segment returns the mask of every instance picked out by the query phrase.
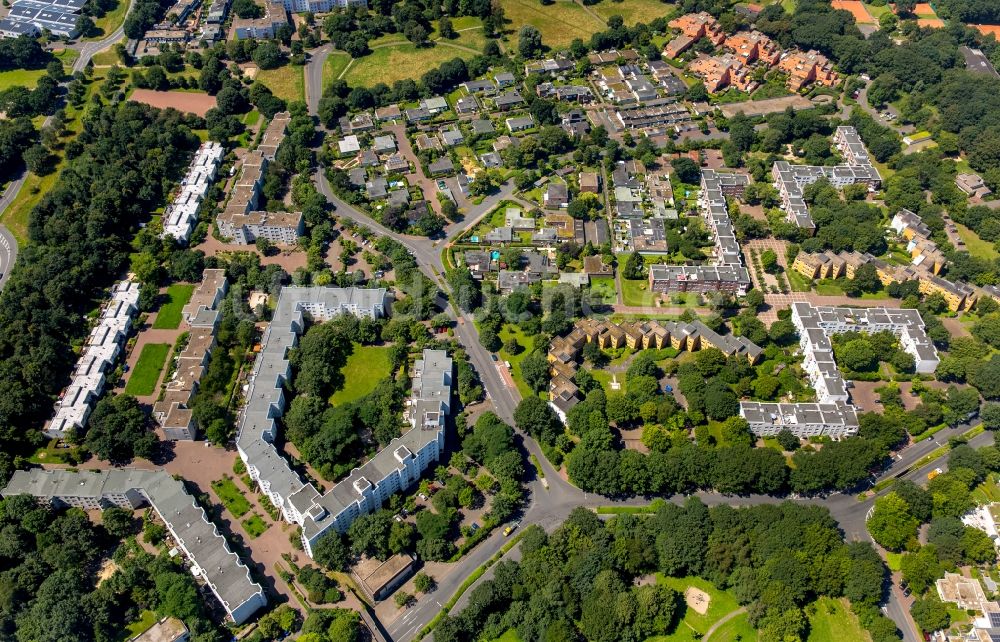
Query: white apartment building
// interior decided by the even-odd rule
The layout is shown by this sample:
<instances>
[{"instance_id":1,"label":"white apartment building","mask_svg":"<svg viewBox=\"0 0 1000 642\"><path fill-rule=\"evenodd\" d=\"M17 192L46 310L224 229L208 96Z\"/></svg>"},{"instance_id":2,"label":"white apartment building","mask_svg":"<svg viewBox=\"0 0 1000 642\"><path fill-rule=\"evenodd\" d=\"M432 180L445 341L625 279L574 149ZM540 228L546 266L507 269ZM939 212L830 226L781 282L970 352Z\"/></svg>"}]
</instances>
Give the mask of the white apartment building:
<instances>
[{"instance_id":1,"label":"white apartment building","mask_svg":"<svg viewBox=\"0 0 1000 642\"><path fill-rule=\"evenodd\" d=\"M320 13L321 12L328 12L338 8L346 8L356 6L367 7L367 0L284 0L285 9L293 13L308 12Z\"/></svg>"},{"instance_id":2,"label":"white apartment building","mask_svg":"<svg viewBox=\"0 0 1000 642\"><path fill-rule=\"evenodd\" d=\"M139 284L124 280L115 284L111 291L111 297L102 310L97 323L93 328L84 345L82 353L71 376L71 381L54 406L55 414L42 431L45 435L54 438L63 438L68 430L84 427L94 403L103 392L106 374L116 360L131 328L131 322L138 309Z\"/></svg>"},{"instance_id":3,"label":"white apartment building","mask_svg":"<svg viewBox=\"0 0 1000 642\"><path fill-rule=\"evenodd\" d=\"M267 602L263 588L251 579L249 571L196 501L186 490L183 483L164 471L146 471L131 469L109 469L100 471L36 470L16 471L2 493L5 498L26 493L57 507L70 506L89 510L115 506L132 510L146 503L150 505L167 527L173 540L189 561L192 574L204 581L236 624L242 624Z\"/></svg>"},{"instance_id":4,"label":"white apartment building","mask_svg":"<svg viewBox=\"0 0 1000 642\"><path fill-rule=\"evenodd\" d=\"M815 225L809 214L807 206L802 196L804 187L826 177L836 189L841 189L849 185L862 183L868 185L870 189L878 189L881 185L881 177L873 164L863 143L854 128L849 126L839 126L834 136L834 143L845 158L846 163L832 167L799 165L792 165L785 161L777 161L772 168L772 179L782 198L782 207L786 212L787 219L803 229L815 230Z\"/></svg>"},{"instance_id":5,"label":"white apartment building","mask_svg":"<svg viewBox=\"0 0 1000 642\"><path fill-rule=\"evenodd\" d=\"M162 218L163 228L162 237L171 236L180 241L186 242L190 235L197 221L198 208L215 178L217 170L224 155L224 151L220 143L208 141L202 144L196 153L181 184L181 190L165 210Z\"/></svg>"},{"instance_id":6,"label":"white apartment building","mask_svg":"<svg viewBox=\"0 0 1000 642\"><path fill-rule=\"evenodd\" d=\"M304 315L308 313L318 320L327 320L339 314L376 318L388 314L387 292L383 289L285 287L281 292L273 319L264 335L247 394L247 404L240 416L237 447L250 475L289 522L302 525L304 550L311 556L313 546L329 528L342 533L355 518L379 507L391 494L412 484L424 470L439 458L444 445L444 421L449 412L452 377L452 362L443 351L425 350L412 375L413 391L408 414L411 428L325 494L320 494L311 483L305 483L273 445L279 430L276 418L282 414L286 403L283 387L293 374L286 353L296 345L305 325Z\"/></svg>"}]
</instances>

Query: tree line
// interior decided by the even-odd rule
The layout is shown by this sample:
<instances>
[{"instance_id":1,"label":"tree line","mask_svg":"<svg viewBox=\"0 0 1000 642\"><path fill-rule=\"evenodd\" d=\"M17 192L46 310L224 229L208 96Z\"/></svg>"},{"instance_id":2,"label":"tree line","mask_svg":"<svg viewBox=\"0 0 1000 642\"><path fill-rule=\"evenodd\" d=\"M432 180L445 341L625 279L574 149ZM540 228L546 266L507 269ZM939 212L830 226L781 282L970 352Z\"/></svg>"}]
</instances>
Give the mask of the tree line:
<instances>
[{"instance_id":1,"label":"tree line","mask_svg":"<svg viewBox=\"0 0 1000 642\"><path fill-rule=\"evenodd\" d=\"M699 576L732 593L747 610L750 624L759 629L762 640L806 639L809 625L803 609L820 596L846 597L875 642L900 639L894 624L878 612L887 574L882 561L868 543L845 543L826 509L785 503L738 509L725 505L709 508L693 497L681 506L661 502L650 515L621 515L604 522L587 509L577 508L550 536L534 525L522 535L520 562L501 561L493 568L493 576L470 591L467 606L457 614L444 616L434 630L435 641L447 642L475 637L495 639L511 628L524 640L640 641L675 631L686 610L681 595L662 583L635 582L656 572L671 577Z\"/></svg>"}]
</instances>

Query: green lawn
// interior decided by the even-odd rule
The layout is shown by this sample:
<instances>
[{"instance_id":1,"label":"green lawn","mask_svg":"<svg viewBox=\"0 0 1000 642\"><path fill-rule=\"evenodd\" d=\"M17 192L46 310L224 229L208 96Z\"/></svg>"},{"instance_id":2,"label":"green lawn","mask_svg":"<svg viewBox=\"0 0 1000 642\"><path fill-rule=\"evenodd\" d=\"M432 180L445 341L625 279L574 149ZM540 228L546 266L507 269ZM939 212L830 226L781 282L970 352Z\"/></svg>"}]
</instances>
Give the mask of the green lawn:
<instances>
[{"instance_id":1,"label":"green lawn","mask_svg":"<svg viewBox=\"0 0 1000 642\"><path fill-rule=\"evenodd\" d=\"M621 284L623 303L628 306L639 306L652 307L658 295L649 291L649 283L646 279L633 280L622 278Z\"/></svg>"},{"instance_id":2,"label":"green lawn","mask_svg":"<svg viewBox=\"0 0 1000 642\"><path fill-rule=\"evenodd\" d=\"M0 72L0 90L5 90L13 86L17 85L32 89L36 86L39 79L46 74L45 69L31 70L16 69L12 70Z\"/></svg>"},{"instance_id":3,"label":"green lawn","mask_svg":"<svg viewBox=\"0 0 1000 642\"><path fill-rule=\"evenodd\" d=\"M956 223L959 235L966 244L970 255L978 257L992 261L1000 256L993 244L980 238L974 231L963 225Z\"/></svg>"},{"instance_id":4,"label":"green lawn","mask_svg":"<svg viewBox=\"0 0 1000 642\"><path fill-rule=\"evenodd\" d=\"M758 638L758 633L750 624L748 620L748 615L744 613L737 616L720 626L713 634L710 638L711 642L755 642Z\"/></svg>"},{"instance_id":5,"label":"green lawn","mask_svg":"<svg viewBox=\"0 0 1000 642\"><path fill-rule=\"evenodd\" d=\"M99 52L92 57L92 61L95 66L109 66L117 64L120 64L120 60L114 49L114 45L112 45L107 48ZM124 38L118 42L125 43L128 39Z\"/></svg>"},{"instance_id":6,"label":"green lawn","mask_svg":"<svg viewBox=\"0 0 1000 642\"><path fill-rule=\"evenodd\" d=\"M507 324L500 330L499 337L504 344L513 337L521 347L521 351L516 355L511 355L503 348L498 352L500 359L511 362L511 374L522 397L526 397L534 394L530 387L524 382L520 369L520 364L533 347L533 340L526 335L518 326Z\"/></svg>"},{"instance_id":7,"label":"green lawn","mask_svg":"<svg viewBox=\"0 0 1000 642\"><path fill-rule=\"evenodd\" d=\"M809 292L812 288L812 282L800 273L794 270L789 270L785 273L792 291L803 292Z\"/></svg>"},{"instance_id":8,"label":"green lawn","mask_svg":"<svg viewBox=\"0 0 1000 642\"><path fill-rule=\"evenodd\" d=\"M708 609L704 615L698 613L692 609L685 608L683 620L678 626L678 633L683 628L689 627L699 633L703 634L718 620L727 614L738 609L739 605L732 595L718 589L709 581L696 577L677 578L664 576L658 573L656 582L669 586L683 595L684 591L692 586L706 592L711 597Z\"/></svg>"},{"instance_id":9,"label":"green lawn","mask_svg":"<svg viewBox=\"0 0 1000 642\"><path fill-rule=\"evenodd\" d=\"M863 629L852 611L846 599L837 599L822 597L806 609L810 625L810 633L806 642L837 642L848 640L863 642L871 639L867 631Z\"/></svg>"},{"instance_id":10,"label":"green lawn","mask_svg":"<svg viewBox=\"0 0 1000 642\"><path fill-rule=\"evenodd\" d=\"M158 617L155 612L148 610L143 610L140 614L139 619L127 625L125 631L122 632L119 639L122 640L130 640L140 635L150 629L158 621Z\"/></svg>"},{"instance_id":11,"label":"green lawn","mask_svg":"<svg viewBox=\"0 0 1000 642\"><path fill-rule=\"evenodd\" d=\"M51 439L45 446L41 447L29 458L29 462L35 464L62 464L67 462L66 456L77 449L71 448L58 448L57 445L60 441L59 439Z\"/></svg>"},{"instance_id":12,"label":"green lawn","mask_svg":"<svg viewBox=\"0 0 1000 642\"><path fill-rule=\"evenodd\" d=\"M274 95L287 101L305 101L305 90L304 67L289 65L275 69L258 71L256 79L268 87Z\"/></svg>"},{"instance_id":13,"label":"green lawn","mask_svg":"<svg viewBox=\"0 0 1000 642\"><path fill-rule=\"evenodd\" d=\"M593 33L603 30L607 27L592 15L581 5L569 0L557 0L554 4L543 6L533 0L501 0L500 4L503 8L505 17L509 21L507 27L513 34L508 37L514 48L517 43L517 33L526 23L534 26L541 32L543 44L556 49L568 46L574 38L581 38L586 42ZM617 8L619 4L611 6Z\"/></svg>"},{"instance_id":14,"label":"green lawn","mask_svg":"<svg viewBox=\"0 0 1000 642\"><path fill-rule=\"evenodd\" d=\"M171 348L171 344L157 343L144 345L138 360L128 379L125 388L126 393L137 396L145 396L150 395L155 391L157 382Z\"/></svg>"},{"instance_id":15,"label":"green lawn","mask_svg":"<svg viewBox=\"0 0 1000 642\"><path fill-rule=\"evenodd\" d=\"M268 524L258 515L254 514L240 522L251 539L255 539L264 533L269 528Z\"/></svg>"},{"instance_id":16,"label":"green lawn","mask_svg":"<svg viewBox=\"0 0 1000 642\"><path fill-rule=\"evenodd\" d=\"M190 284L177 283L168 287L165 300L160 307L153 324L153 329L176 329L181 321L183 308L189 301L196 285Z\"/></svg>"},{"instance_id":17,"label":"green lawn","mask_svg":"<svg viewBox=\"0 0 1000 642\"><path fill-rule=\"evenodd\" d=\"M902 554L900 553L886 552L886 563L891 572L892 571L895 572L900 570L900 565Z\"/></svg>"},{"instance_id":18,"label":"green lawn","mask_svg":"<svg viewBox=\"0 0 1000 642\"><path fill-rule=\"evenodd\" d=\"M620 15L623 19L626 26L631 26L641 22L648 25L654 19L666 15L673 9L673 5L663 3L659 0L625 0L621 2L610 2L606 0L590 7L606 21L612 15Z\"/></svg>"},{"instance_id":19,"label":"green lawn","mask_svg":"<svg viewBox=\"0 0 1000 642\"><path fill-rule=\"evenodd\" d=\"M340 77L340 76L350 63L352 59L349 54L338 52L333 52L328 57L324 65L322 77L322 81L324 87L334 80Z\"/></svg>"},{"instance_id":20,"label":"green lawn","mask_svg":"<svg viewBox=\"0 0 1000 642\"><path fill-rule=\"evenodd\" d=\"M250 511L252 507L242 492L230 478L223 478L212 483L211 485L223 504L230 513L237 518L241 517Z\"/></svg>"},{"instance_id":21,"label":"green lawn","mask_svg":"<svg viewBox=\"0 0 1000 642\"><path fill-rule=\"evenodd\" d=\"M86 41L95 40L99 40L114 32L124 21L127 10L130 3L129 0L118 0L117 5L102 17L94 20L95 28L91 34L82 39Z\"/></svg>"},{"instance_id":22,"label":"green lawn","mask_svg":"<svg viewBox=\"0 0 1000 642\"><path fill-rule=\"evenodd\" d=\"M508 629L504 634L492 641L493 642L521 642L521 640L515 629Z\"/></svg>"},{"instance_id":23,"label":"green lawn","mask_svg":"<svg viewBox=\"0 0 1000 642\"><path fill-rule=\"evenodd\" d=\"M609 305L615 303L617 299L616 292L616 286L614 277L592 277L590 285L590 295L593 301Z\"/></svg>"},{"instance_id":24,"label":"green lawn","mask_svg":"<svg viewBox=\"0 0 1000 642\"><path fill-rule=\"evenodd\" d=\"M439 46L420 48L405 41L398 45L375 49L371 54L355 60L343 78L352 86L371 86L380 82L385 83L390 86L396 81L406 79L419 79L428 69L435 68L447 61L458 57L467 59L475 55L470 52L446 46Z\"/></svg>"},{"instance_id":25,"label":"green lawn","mask_svg":"<svg viewBox=\"0 0 1000 642\"><path fill-rule=\"evenodd\" d=\"M361 398L373 391L380 380L391 376L391 364L389 358L389 347L377 346L363 346L355 344L354 349L342 371L345 381L344 387L333 394L330 399L330 404L339 405L351 402Z\"/></svg>"}]
</instances>

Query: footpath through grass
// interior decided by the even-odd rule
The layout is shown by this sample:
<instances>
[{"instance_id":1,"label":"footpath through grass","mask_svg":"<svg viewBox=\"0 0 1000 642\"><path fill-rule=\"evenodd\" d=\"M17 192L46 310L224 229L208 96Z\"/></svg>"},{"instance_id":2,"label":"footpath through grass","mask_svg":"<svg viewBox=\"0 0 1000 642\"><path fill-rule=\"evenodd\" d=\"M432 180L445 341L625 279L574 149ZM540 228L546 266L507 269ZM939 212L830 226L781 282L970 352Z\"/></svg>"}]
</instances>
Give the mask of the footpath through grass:
<instances>
[{"instance_id":1,"label":"footpath through grass","mask_svg":"<svg viewBox=\"0 0 1000 642\"><path fill-rule=\"evenodd\" d=\"M137 396L148 396L154 392L166 359L171 349L171 345L162 343L153 343L144 345L138 360L128 379L125 388L125 393Z\"/></svg>"},{"instance_id":2,"label":"footpath through grass","mask_svg":"<svg viewBox=\"0 0 1000 642\"><path fill-rule=\"evenodd\" d=\"M182 317L182 309L189 301L195 288L194 284L177 283L168 287L165 300L160 307L152 327L156 329L175 329L179 327Z\"/></svg>"},{"instance_id":3,"label":"footpath through grass","mask_svg":"<svg viewBox=\"0 0 1000 642\"><path fill-rule=\"evenodd\" d=\"M838 642L849 640L861 642L870 641L870 635L861 626L856 615L850 609L849 602L843 598L837 599L822 597L805 609L809 620L810 630L807 642Z\"/></svg>"}]
</instances>

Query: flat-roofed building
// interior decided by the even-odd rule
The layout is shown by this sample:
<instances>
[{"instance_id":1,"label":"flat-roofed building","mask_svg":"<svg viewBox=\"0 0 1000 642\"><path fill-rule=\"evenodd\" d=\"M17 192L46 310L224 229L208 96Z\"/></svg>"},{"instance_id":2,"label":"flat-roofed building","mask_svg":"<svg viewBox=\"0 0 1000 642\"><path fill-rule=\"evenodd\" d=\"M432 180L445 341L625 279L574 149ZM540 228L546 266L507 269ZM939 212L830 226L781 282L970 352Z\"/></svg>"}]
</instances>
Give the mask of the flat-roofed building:
<instances>
[{"instance_id":1,"label":"flat-roofed building","mask_svg":"<svg viewBox=\"0 0 1000 642\"><path fill-rule=\"evenodd\" d=\"M288 24L285 5L277 2L265 2L265 16L258 18L235 18L231 26L236 39L274 39L279 28Z\"/></svg>"},{"instance_id":2,"label":"flat-roofed building","mask_svg":"<svg viewBox=\"0 0 1000 642\"><path fill-rule=\"evenodd\" d=\"M836 403L766 403L745 401L740 403L740 414L748 423L752 432L759 437L768 437L773 436L786 429L799 438L806 438L824 435L837 439L856 435L860 426L854 406L842 402Z\"/></svg>"},{"instance_id":3,"label":"flat-roofed building","mask_svg":"<svg viewBox=\"0 0 1000 642\"><path fill-rule=\"evenodd\" d=\"M396 554L383 561L373 558L364 557L352 567L352 574L357 580L365 595L376 602L386 599L413 574L416 568L415 560L409 554Z\"/></svg>"},{"instance_id":4,"label":"flat-roofed building","mask_svg":"<svg viewBox=\"0 0 1000 642\"><path fill-rule=\"evenodd\" d=\"M713 266L709 265L695 266L669 265L656 264L649 267L650 291L669 295L676 292L688 292L705 293L717 291L740 295L745 294L751 283L749 274L745 267L732 265Z\"/></svg>"},{"instance_id":5,"label":"flat-roofed building","mask_svg":"<svg viewBox=\"0 0 1000 642\"><path fill-rule=\"evenodd\" d=\"M196 499L187 492L183 482L164 471L150 471L122 468L97 471L46 470L36 468L29 471L17 470L1 494L5 497L27 494L58 507L71 506L91 510L115 506L131 510L148 503L166 526L177 548L181 550L189 561L192 574L204 581L235 624L242 624L267 602L263 588L251 579L249 571L202 509Z\"/></svg>"},{"instance_id":6,"label":"flat-roofed building","mask_svg":"<svg viewBox=\"0 0 1000 642\"><path fill-rule=\"evenodd\" d=\"M165 209L162 218L163 229L162 236L171 236L180 242L186 242L198 220L198 213L201 203L215 179L218 168L224 154L221 144L209 141L202 144L196 152L185 176L182 180L179 192Z\"/></svg>"}]
</instances>

